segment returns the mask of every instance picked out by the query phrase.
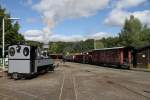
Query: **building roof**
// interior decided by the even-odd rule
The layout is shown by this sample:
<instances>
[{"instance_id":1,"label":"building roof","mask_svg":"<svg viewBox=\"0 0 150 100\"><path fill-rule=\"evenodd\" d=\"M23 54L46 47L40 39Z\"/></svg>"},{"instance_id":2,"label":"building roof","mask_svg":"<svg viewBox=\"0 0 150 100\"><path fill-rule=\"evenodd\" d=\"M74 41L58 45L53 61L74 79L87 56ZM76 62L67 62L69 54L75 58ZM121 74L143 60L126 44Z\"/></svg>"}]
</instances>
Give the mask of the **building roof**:
<instances>
[{"instance_id":1,"label":"building roof","mask_svg":"<svg viewBox=\"0 0 150 100\"><path fill-rule=\"evenodd\" d=\"M62 55L64 54L59 54L55 53L57 54L48 54L51 55Z\"/></svg>"},{"instance_id":2,"label":"building roof","mask_svg":"<svg viewBox=\"0 0 150 100\"><path fill-rule=\"evenodd\" d=\"M150 45L145 45L147 46L143 46L139 48L137 48L137 50L141 50L148 49L149 48L150 50Z\"/></svg>"},{"instance_id":3,"label":"building roof","mask_svg":"<svg viewBox=\"0 0 150 100\"><path fill-rule=\"evenodd\" d=\"M131 46L123 46L121 47L117 47L107 48L95 49L91 51L93 51L106 50L113 50L117 49L130 48L135 48Z\"/></svg>"}]
</instances>

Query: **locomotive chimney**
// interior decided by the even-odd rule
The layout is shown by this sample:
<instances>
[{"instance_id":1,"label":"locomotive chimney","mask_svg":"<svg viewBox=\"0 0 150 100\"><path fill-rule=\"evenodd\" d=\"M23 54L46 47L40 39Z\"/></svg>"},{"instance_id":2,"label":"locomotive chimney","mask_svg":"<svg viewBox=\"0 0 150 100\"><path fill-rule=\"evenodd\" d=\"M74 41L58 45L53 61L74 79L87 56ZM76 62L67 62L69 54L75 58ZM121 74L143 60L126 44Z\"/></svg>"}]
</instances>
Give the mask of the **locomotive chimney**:
<instances>
[{"instance_id":1,"label":"locomotive chimney","mask_svg":"<svg viewBox=\"0 0 150 100\"><path fill-rule=\"evenodd\" d=\"M43 48L44 50L48 50L49 46L48 44L43 44Z\"/></svg>"}]
</instances>

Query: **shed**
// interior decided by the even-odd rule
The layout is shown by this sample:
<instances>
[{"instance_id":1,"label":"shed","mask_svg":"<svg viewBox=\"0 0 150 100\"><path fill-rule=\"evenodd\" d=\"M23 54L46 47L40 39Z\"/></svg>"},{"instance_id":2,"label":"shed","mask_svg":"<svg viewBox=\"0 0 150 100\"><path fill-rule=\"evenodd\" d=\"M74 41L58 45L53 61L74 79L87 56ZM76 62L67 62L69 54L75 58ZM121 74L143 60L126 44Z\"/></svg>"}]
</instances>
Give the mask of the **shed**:
<instances>
[{"instance_id":1,"label":"shed","mask_svg":"<svg viewBox=\"0 0 150 100\"><path fill-rule=\"evenodd\" d=\"M140 48L137 48L136 58L137 60L136 59L137 65L137 67L140 68L149 68L150 70L150 45L145 46Z\"/></svg>"}]
</instances>

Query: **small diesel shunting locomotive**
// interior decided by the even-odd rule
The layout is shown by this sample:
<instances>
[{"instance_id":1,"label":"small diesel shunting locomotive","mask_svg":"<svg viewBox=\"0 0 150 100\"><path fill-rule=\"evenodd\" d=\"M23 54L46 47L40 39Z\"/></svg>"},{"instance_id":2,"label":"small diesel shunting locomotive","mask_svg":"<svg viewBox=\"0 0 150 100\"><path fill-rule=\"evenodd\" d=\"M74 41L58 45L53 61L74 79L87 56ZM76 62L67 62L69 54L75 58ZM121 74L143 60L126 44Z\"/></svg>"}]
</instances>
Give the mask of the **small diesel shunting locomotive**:
<instances>
[{"instance_id":1,"label":"small diesel shunting locomotive","mask_svg":"<svg viewBox=\"0 0 150 100\"><path fill-rule=\"evenodd\" d=\"M47 56L46 52L41 52L41 51L38 47L25 45L11 45L13 46L9 46L8 51L8 60L9 58L8 65L8 75L12 77L10 78L17 79L18 79L30 77L34 75L36 75L42 71L42 72L53 71L54 71L54 69L53 60Z\"/></svg>"}]
</instances>

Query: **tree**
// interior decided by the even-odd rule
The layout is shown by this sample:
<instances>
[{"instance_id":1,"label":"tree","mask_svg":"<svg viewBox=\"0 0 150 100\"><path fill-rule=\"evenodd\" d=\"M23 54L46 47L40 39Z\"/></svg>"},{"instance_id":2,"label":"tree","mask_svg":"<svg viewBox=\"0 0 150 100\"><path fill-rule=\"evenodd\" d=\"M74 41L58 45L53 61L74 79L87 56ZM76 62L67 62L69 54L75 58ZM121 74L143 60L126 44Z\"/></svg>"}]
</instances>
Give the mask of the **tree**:
<instances>
[{"instance_id":1,"label":"tree","mask_svg":"<svg viewBox=\"0 0 150 100\"><path fill-rule=\"evenodd\" d=\"M49 51L48 49L49 53L58 53L58 48L59 48L58 44L53 42L54 43L50 43L49 46Z\"/></svg>"},{"instance_id":2,"label":"tree","mask_svg":"<svg viewBox=\"0 0 150 100\"><path fill-rule=\"evenodd\" d=\"M107 38L103 38L100 40L103 44L105 48L108 48L120 46L119 42L120 44L119 37L109 37Z\"/></svg>"},{"instance_id":3,"label":"tree","mask_svg":"<svg viewBox=\"0 0 150 100\"><path fill-rule=\"evenodd\" d=\"M2 32L2 19L5 18L5 42L7 45L21 43L25 41L24 37L22 37L24 36L20 34L19 31L20 26L18 22L14 23L13 22L12 20L8 20L9 17L10 19L10 14L6 13L6 9L5 9L0 6L0 32L1 34ZM1 35L0 33L0 39L2 40L2 33ZM0 40L0 44L2 44L2 41L1 41Z\"/></svg>"},{"instance_id":4,"label":"tree","mask_svg":"<svg viewBox=\"0 0 150 100\"><path fill-rule=\"evenodd\" d=\"M42 47L43 43L36 41L31 41L27 40L26 43L28 45L33 46Z\"/></svg>"},{"instance_id":5,"label":"tree","mask_svg":"<svg viewBox=\"0 0 150 100\"><path fill-rule=\"evenodd\" d=\"M150 43L150 27L149 29L147 25L144 25L143 29L142 30L142 34L141 38L142 36L142 41L143 41L145 45Z\"/></svg>"},{"instance_id":6,"label":"tree","mask_svg":"<svg viewBox=\"0 0 150 100\"><path fill-rule=\"evenodd\" d=\"M102 41L100 40L95 40L95 48L97 49L104 48L104 45Z\"/></svg>"},{"instance_id":7,"label":"tree","mask_svg":"<svg viewBox=\"0 0 150 100\"><path fill-rule=\"evenodd\" d=\"M140 21L138 19L131 15L129 20L127 19L126 18L125 23L121 32L119 35L119 36L121 40L121 45L127 46L131 45L132 46L136 46L140 44L141 40L141 35L142 25Z\"/></svg>"},{"instance_id":8,"label":"tree","mask_svg":"<svg viewBox=\"0 0 150 100\"><path fill-rule=\"evenodd\" d=\"M150 44L150 28L146 25L143 26L139 20L133 16L130 16L130 19L126 19L123 28L119 34L119 36L113 37L101 38L103 39L96 40L96 48L108 48L120 46L131 46L138 47ZM71 42L56 42L50 43L50 46L49 51L52 53L62 53L66 54L67 52L72 53L79 53L93 49L94 49L94 39L89 39L85 41Z\"/></svg>"},{"instance_id":9,"label":"tree","mask_svg":"<svg viewBox=\"0 0 150 100\"><path fill-rule=\"evenodd\" d=\"M94 39L89 39L84 42L84 46L83 49L84 47L86 52L87 51L93 49L94 49Z\"/></svg>"}]
</instances>

